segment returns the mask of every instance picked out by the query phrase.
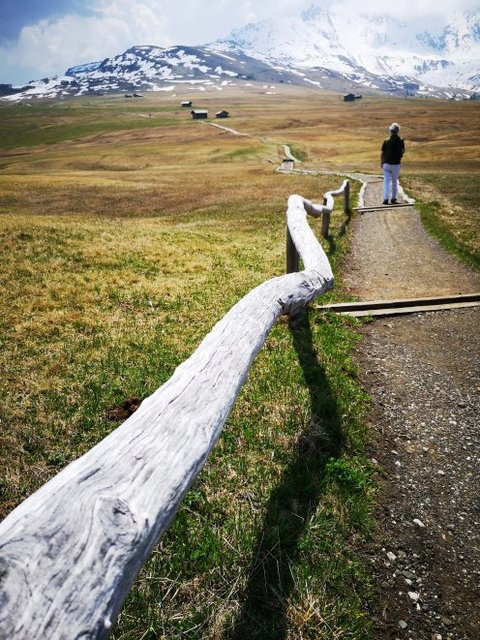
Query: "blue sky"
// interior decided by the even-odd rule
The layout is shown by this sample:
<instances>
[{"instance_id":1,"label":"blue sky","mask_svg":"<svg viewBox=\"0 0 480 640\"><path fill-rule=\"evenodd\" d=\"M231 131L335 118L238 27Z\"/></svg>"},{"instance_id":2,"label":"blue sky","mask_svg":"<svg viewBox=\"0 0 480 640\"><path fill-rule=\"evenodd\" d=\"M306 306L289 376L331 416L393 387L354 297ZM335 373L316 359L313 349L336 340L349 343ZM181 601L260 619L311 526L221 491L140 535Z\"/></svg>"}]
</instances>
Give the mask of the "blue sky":
<instances>
[{"instance_id":1,"label":"blue sky","mask_svg":"<svg viewBox=\"0 0 480 640\"><path fill-rule=\"evenodd\" d=\"M229 34L232 29L276 15L296 15L313 3L328 7L334 0L231 0L128 0L0 0L0 83L18 84L46 76L61 75L69 66L102 59L117 54L134 45L147 44L170 46L176 44L195 45L204 44ZM428 16L445 15L456 9L478 8L480 0L415 0L398 0L388 9L384 0L362 0L362 10L377 13L394 13L398 16L415 14ZM358 4L357 0L335 0L335 7L343 6L347 9Z\"/></svg>"}]
</instances>

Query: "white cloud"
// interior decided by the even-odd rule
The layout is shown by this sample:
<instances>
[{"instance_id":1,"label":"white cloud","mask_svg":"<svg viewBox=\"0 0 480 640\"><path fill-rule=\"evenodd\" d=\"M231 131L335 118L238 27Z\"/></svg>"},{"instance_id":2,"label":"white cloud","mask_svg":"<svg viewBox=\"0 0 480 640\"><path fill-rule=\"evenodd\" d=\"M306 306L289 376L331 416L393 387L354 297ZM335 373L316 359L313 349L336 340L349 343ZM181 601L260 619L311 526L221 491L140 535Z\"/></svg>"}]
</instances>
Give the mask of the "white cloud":
<instances>
[{"instance_id":1,"label":"white cloud","mask_svg":"<svg viewBox=\"0 0 480 640\"><path fill-rule=\"evenodd\" d=\"M358 13L381 15L387 14L394 17L399 18L429 16L427 17L435 16L446 18L454 12L478 8L479 4L478 0L414 0L397 0L387 5L384 0L362 0L361 7L356 0L344 0L343 2L335 3L336 6L341 5L343 9Z\"/></svg>"},{"instance_id":2,"label":"white cloud","mask_svg":"<svg viewBox=\"0 0 480 640\"><path fill-rule=\"evenodd\" d=\"M296 15L313 4L319 4L326 8L343 8L354 13L360 10L357 0L252 0L218 0L214 3L195 0L177 0L85 0L85 7L92 10L93 15L79 15L73 14L24 26L16 42L5 45L0 50L1 82L22 82L47 75L62 74L69 66L101 59L118 54L133 45L146 44L169 46L173 44L199 45L227 35L231 30L249 23L280 15ZM384 0L362 0L361 11L367 13L393 13L397 16L430 15L441 13L445 15L454 10L478 7L478 0L416 0L414 4L409 0L400 0L386 8Z\"/></svg>"},{"instance_id":3,"label":"white cloud","mask_svg":"<svg viewBox=\"0 0 480 640\"><path fill-rule=\"evenodd\" d=\"M161 46L172 44L166 36L165 20L153 12L143 3L116 2L104 7L106 11L94 16L69 15L53 20L43 20L33 25L23 27L17 41L12 47L0 49L0 55L4 71L17 69L22 75L17 81L22 82L27 80L32 70L36 70L38 76L63 73L68 66L104 58L118 53L132 45L152 42Z\"/></svg>"}]
</instances>

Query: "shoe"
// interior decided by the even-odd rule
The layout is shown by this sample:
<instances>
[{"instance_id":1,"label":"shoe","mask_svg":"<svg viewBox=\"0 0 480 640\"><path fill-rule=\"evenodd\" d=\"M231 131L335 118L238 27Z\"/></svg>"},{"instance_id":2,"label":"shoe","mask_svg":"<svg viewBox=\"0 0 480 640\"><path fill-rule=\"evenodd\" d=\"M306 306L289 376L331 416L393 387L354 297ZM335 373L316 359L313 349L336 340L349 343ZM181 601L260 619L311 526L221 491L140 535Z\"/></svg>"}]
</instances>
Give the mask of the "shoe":
<instances>
[{"instance_id":1,"label":"shoe","mask_svg":"<svg viewBox=\"0 0 480 640\"><path fill-rule=\"evenodd\" d=\"M388 205L388 199L384 200L383 201L383 205Z\"/></svg>"},{"instance_id":2,"label":"shoe","mask_svg":"<svg viewBox=\"0 0 480 640\"><path fill-rule=\"evenodd\" d=\"M391 199L390 203L393 204L397 204L397 199L393 198L394 199Z\"/></svg>"}]
</instances>

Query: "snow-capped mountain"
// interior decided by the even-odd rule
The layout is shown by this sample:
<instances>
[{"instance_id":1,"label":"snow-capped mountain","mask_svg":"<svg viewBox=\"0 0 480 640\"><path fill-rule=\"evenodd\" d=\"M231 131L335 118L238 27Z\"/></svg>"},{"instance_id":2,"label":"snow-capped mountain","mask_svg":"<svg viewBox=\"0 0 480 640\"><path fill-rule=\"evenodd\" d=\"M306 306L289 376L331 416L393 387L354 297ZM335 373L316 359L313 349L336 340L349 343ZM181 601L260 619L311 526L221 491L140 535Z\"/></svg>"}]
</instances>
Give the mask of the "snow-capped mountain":
<instances>
[{"instance_id":1,"label":"snow-capped mountain","mask_svg":"<svg viewBox=\"0 0 480 640\"><path fill-rule=\"evenodd\" d=\"M238 49L267 62L298 66L308 69L324 67L343 74L359 73L363 70L380 78L406 76L419 83L445 88L475 91L479 89L480 53L480 10L451 14L448 25L437 21L426 22L415 19L397 20L387 16L349 15L313 6L296 18L271 19L235 30L227 39L216 43L218 48Z\"/></svg>"},{"instance_id":2,"label":"snow-capped mountain","mask_svg":"<svg viewBox=\"0 0 480 640\"><path fill-rule=\"evenodd\" d=\"M425 95L449 97L455 94L466 97L480 90L480 10L451 14L448 25L439 21L397 20L387 16L341 15L338 10L312 6L296 18L274 18L237 29L227 38L199 47L178 46L167 48L152 46L136 46L114 57L73 67L67 70L64 76L33 81L22 87L0 86L0 93L4 100L18 101L38 97L59 97L116 92L172 91L178 85L187 85L202 90L213 89L222 90L225 86L256 81L276 84L281 83L321 88L342 92L386 92L399 95Z\"/></svg>"},{"instance_id":3,"label":"snow-capped mountain","mask_svg":"<svg viewBox=\"0 0 480 640\"><path fill-rule=\"evenodd\" d=\"M298 77L288 69L282 70L273 68L271 64L252 58L240 51L231 54L206 47L194 47L178 46L167 48L152 46L135 46L116 56L99 61L68 68L64 76L33 81L22 87L18 87L15 94L4 84L4 100L18 100L39 97L65 97L75 95L87 95L117 92L173 91L176 86L186 85L204 90L210 88L220 90L234 81L239 82L255 81L296 83Z\"/></svg>"}]
</instances>

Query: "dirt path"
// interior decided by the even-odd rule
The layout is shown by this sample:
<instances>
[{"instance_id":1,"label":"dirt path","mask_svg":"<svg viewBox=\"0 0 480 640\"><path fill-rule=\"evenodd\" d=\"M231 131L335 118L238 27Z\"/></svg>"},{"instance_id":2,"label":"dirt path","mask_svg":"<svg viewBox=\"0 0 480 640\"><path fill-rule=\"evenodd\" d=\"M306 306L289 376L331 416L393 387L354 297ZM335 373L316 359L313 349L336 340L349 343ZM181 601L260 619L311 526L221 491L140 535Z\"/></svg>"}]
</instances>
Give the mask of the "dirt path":
<instances>
[{"instance_id":1,"label":"dirt path","mask_svg":"<svg viewBox=\"0 0 480 640\"><path fill-rule=\"evenodd\" d=\"M478 640L480 636L480 343L480 308L384 318L364 326L357 357L366 390L373 398L370 419L374 442L370 456L379 470L378 477L383 488L379 501L375 539L366 553L371 562L378 590L378 598L374 613L374 639L447 640ZM363 300L383 298L415 297L480 291L480 277L457 263L425 232L414 207L392 208L375 213L366 213L356 218L346 280L352 292ZM365 206L382 202L381 184L377 179L368 185L365 195Z\"/></svg>"},{"instance_id":2,"label":"dirt path","mask_svg":"<svg viewBox=\"0 0 480 640\"><path fill-rule=\"evenodd\" d=\"M438 243L426 232L414 207L398 207L391 206L384 210L364 213L354 221L354 238L349 265L349 272L345 283L360 300L389 299L455 294L476 292L480 290L478 275L461 266L456 259L439 248ZM367 187L364 198L365 206L380 205L383 199L381 179L372 178Z\"/></svg>"}]
</instances>

